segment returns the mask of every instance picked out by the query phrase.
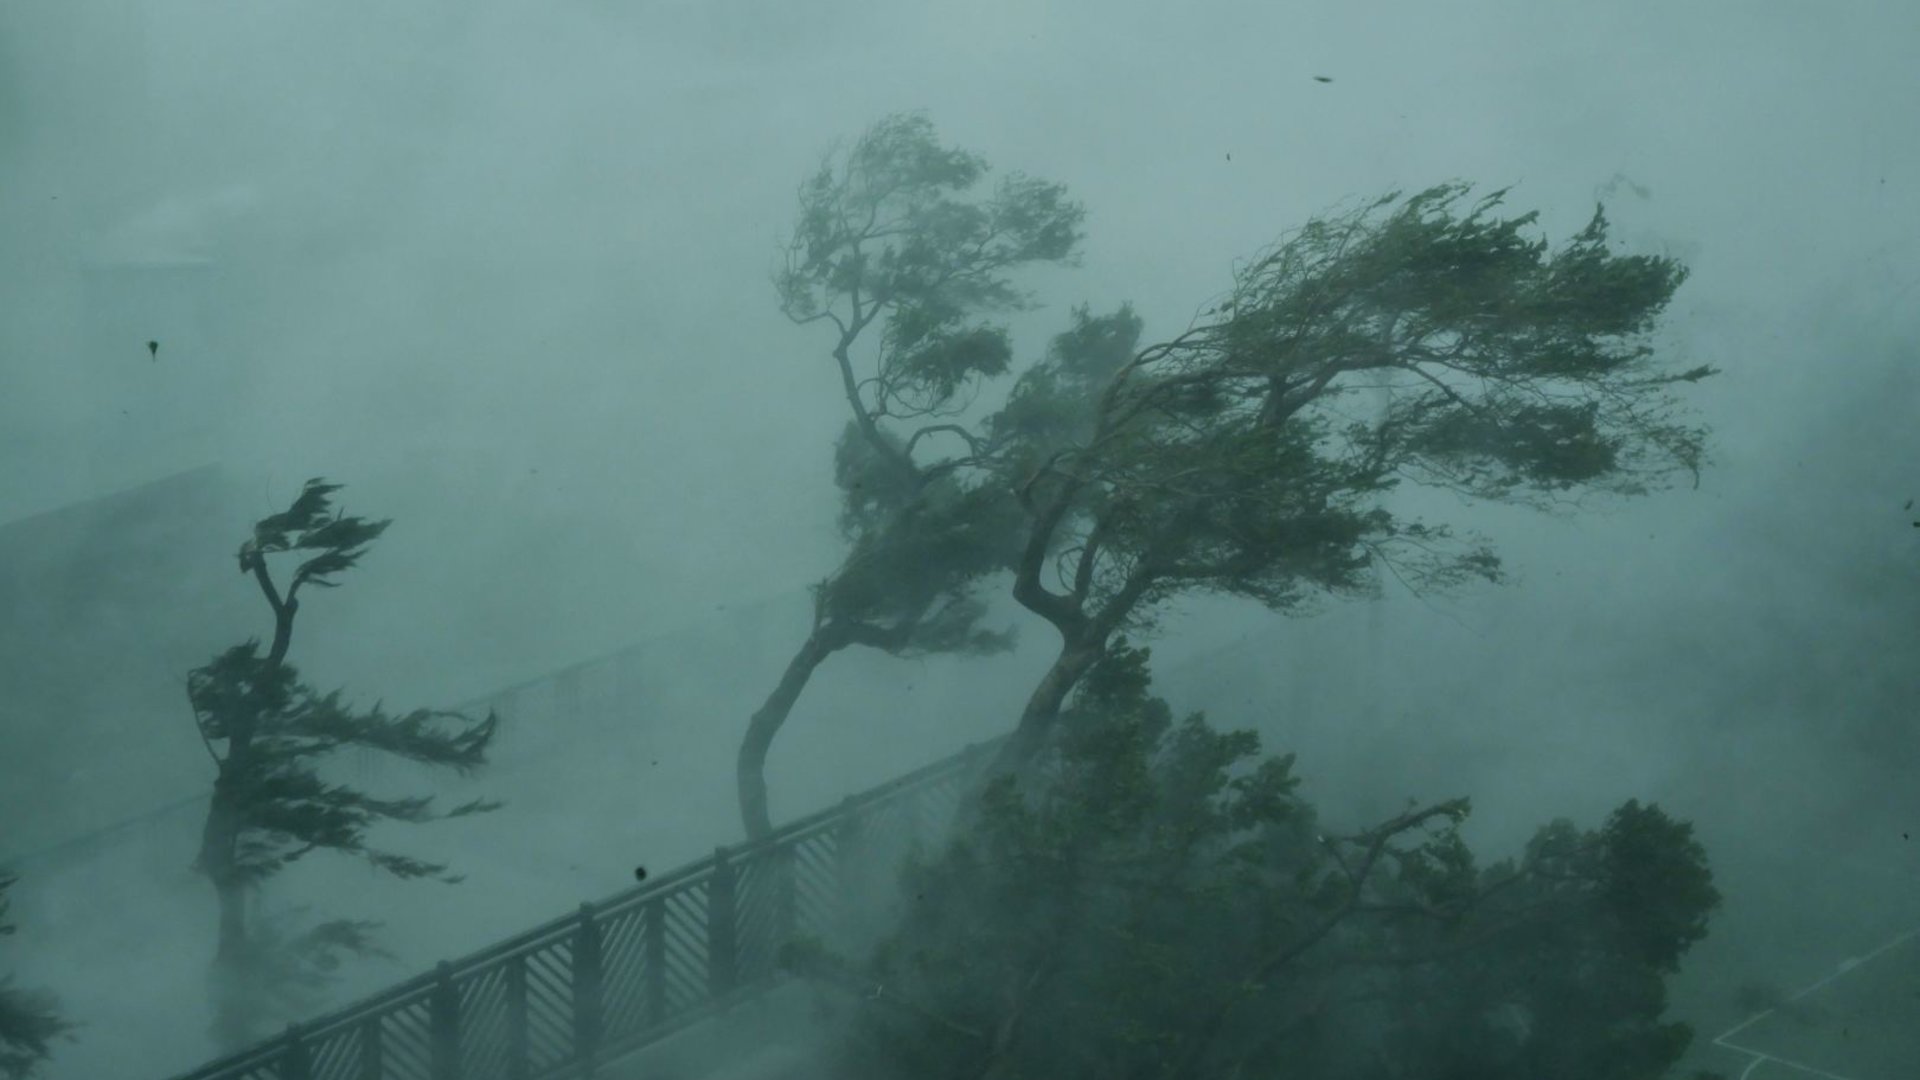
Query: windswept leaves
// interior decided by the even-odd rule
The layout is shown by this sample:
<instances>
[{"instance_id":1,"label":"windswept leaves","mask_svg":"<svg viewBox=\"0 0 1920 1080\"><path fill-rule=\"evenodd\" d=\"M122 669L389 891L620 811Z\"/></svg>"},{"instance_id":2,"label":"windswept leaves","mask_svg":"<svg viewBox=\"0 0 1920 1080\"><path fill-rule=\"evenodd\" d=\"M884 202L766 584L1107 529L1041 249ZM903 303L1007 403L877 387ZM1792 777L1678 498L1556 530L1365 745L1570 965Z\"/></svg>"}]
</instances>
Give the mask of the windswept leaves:
<instances>
[{"instance_id":1,"label":"windswept leaves","mask_svg":"<svg viewBox=\"0 0 1920 1080\"><path fill-rule=\"evenodd\" d=\"M978 626L987 608L975 595L986 577L1011 566L1019 544L1017 509L993 470L997 447L965 417L984 385L1010 371L1013 347L998 317L1030 303L1015 276L1030 265L1071 262L1084 213L1060 185L1014 173L986 187L987 166L979 156L942 144L925 114L887 116L848 146L830 153L798 192L798 213L774 280L783 313L797 324L821 323L837 331L827 347L850 417L835 454L835 478L844 499L839 523L850 548L840 566L816 584L813 626L781 685L754 716L741 748L738 769L743 822L751 836L770 831L763 775L767 750L820 659L853 644L897 655L996 652L1009 647L1011 634Z\"/></svg>"},{"instance_id":2,"label":"windswept leaves","mask_svg":"<svg viewBox=\"0 0 1920 1080\"><path fill-rule=\"evenodd\" d=\"M10 1080L25 1080L51 1054L55 1040L72 1030L74 1026L59 1015L55 999L47 993L21 989L13 985L11 978L0 978L0 1076Z\"/></svg>"},{"instance_id":3,"label":"windswept leaves","mask_svg":"<svg viewBox=\"0 0 1920 1080\"><path fill-rule=\"evenodd\" d=\"M1676 972L1681 956L1707 933L1707 915L1721 899L1707 868L1705 850L1693 836L1692 825L1673 819L1654 806L1629 801L1613 814L1600 834L1602 855L1601 896L1625 943L1648 965L1662 972Z\"/></svg>"},{"instance_id":4,"label":"windswept leaves","mask_svg":"<svg viewBox=\"0 0 1920 1080\"><path fill-rule=\"evenodd\" d=\"M988 428L1014 464L1010 471L1017 480L1054 453L1079 446L1092 437L1099 410L1099 397L1115 374L1133 358L1143 329L1142 320L1125 304L1109 314L1094 316L1084 304L1072 310L1070 328L1053 337L1044 360L1023 371L1010 393L1007 402L988 419Z\"/></svg>"},{"instance_id":5,"label":"windswept leaves","mask_svg":"<svg viewBox=\"0 0 1920 1080\"><path fill-rule=\"evenodd\" d=\"M0 975L0 1078L7 1080L24 1080L51 1054L55 1040L71 1031L74 1025L61 1016L55 999L48 993L15 987L10 975ZM0 871L0 938L14 934L17 928L7 919L8 900L5 894L17 879Z\"/></svg>"},{"instance_id":6,"label":"windswept leaves","mask_svg":"<svg viewBox=\"0 0 1920 1080\"><path fill-rule=\"evenodd\" d=\"M322 695L302 684L292 664L270 665L258 656L256 643L233 648L189 677L190 700L208 742L229 740L243 721L246 730L244 768L223 769L222 779L241 827L232 869L248 880L262 881L311 850L326 850L366 858L379 868L414 877L443 871L437 864L414 863L367 848L367 831L381 821L419 822L492 810L501 804L478 800L444 816L432 813L430 798L381 799L348 785L323 781L319 770L325 759L347 748L372 750L413 762L467 772L481 766L499 725L495 713L478 718L448 711L420 709L394 717L378 704L367 710L352 709L338 691Z\"/></svg>"},{"instance_id":7,"label":"windswept leaves","mask_svg":"<svg viewBox=\"0 0 1920 1080\"><path fill-rule=\"evenodd\" d=\"M982 158L942 144L924 113L888 116L828 158L799 191L799 211L776 283L784 312L797 322L831 321L839 332L832 350L853 415L836 447L835 477L844 498L840 526L852 549L843 565L817 587L820 621L835 626L831 640L872 644L894 652L993 650L1004 646L1006 635L978 630L970 623L985 609L970 595L981 577L1012 564L1019 521L1004 488L990 481L991 438L956 422L983 383L1008 373L1013 353L1006 329L989 318L1027 303L1010 275L1028 265L1071 260L1084 212L1059 185L1013 173L982 191L989 170ZM853 348L871 338L870 375L859 373Z\"/></svg>"},{"instance_id":8,"label":"windswept leaves","mask_svg":"<svg viewBox=\"0 0 1920 1080\"><path fill-rule=\"evenodd\" d=\"M377 540L391 524L390 520L372 521L331 512L331 496L343 487L317 478L309 480L288 511L262 519L255 527L252 539L241 549L240 559L242 572L253 572L255 561L262 555L293 551L310 551L318 553L300 563L287 590L290 597L301 585L310 583L318 587L335 587L333 576L352 568L373 541Z\"/></svg>"},{"instance_id":9,"label":"windswept leaves","mask_svg":"<svg viewBox=\"0 0 1920 1080\"><path fill-rule=\"evenodd\" d=\"M1648 337L1687 272L1671 259L1612 253L1603 214L1557 249L1535 234L1536 213L1504 214L1505 190L1470 199L1468 184L1452 183L1315 218L1237 270L1230 291L1182 335L1137 349L1138 325L1125 309L1098 321L1081 310L1047 359L1025 374L992 424L1037 530L1020 569L1023 601L1068 632L1102 634L1149 624L1156 606L1181 592L1212 591L1248 597L1277 610L1294 610L1320 595L1367 595L1386 573L1421 591L1500 577L1498 560L1482 541L1388 511L1383 496L1406 480L1486 499L1545 506L1586 493L1643 494L1677 473L1696 476L1704 458L1705 431L1681 422L1672 387L1713 375L1712 369L1662 370Z\"/></svg>"},{"instance_id":10,"label":"windswept leaves","mask_svg":"<svg viewBox=\"0 0 1920 1080\"><path fill-rule=\"evenodd\" d=\"M890 325L881 380L890 410L908 415L936 415L979 379L996 377L1007 372L1011 357L1011 346L1004 328L980 325L961 325L955 320L935 325L906 327Z\"/></svg>"},{"instance_id":11,"label":"windswept leaves","mask_svg":"<svg viewBox=\"0 0 1920 1080\"><path fill-rule=\"evenodd\" d=\"M1178 721L1151 691L1146 652L1120 641L1083 681L1033 770L993 781L969 832L907 869L905 918L875 951L865 973L814 946L792 957L801 974L872 997L881 986L890 1006L860 1011L834 1074L869 1080L1014 1076L1102 1076L1205 1080L1296 1074L1338 1080L1370 1077L1603 1080L1662 1075L1686 1047L1688 1029L1666 1020L1662 976L1699 936L1717 894L1686 825L1630 802L1597 834L1559 822L1541 829L1521 863L1480 867L1459 832L1471 808L1465 799L1414 807L1366 829L1334 833L1298 795L1292 757L1263 757L1251 733L1216 731L1197 715Z\"/></svg>"},{"instance_id":12,"label":"windswept leaves","mask_svg":"<svg viewBox=\"0 0 1920 1080\"><path fill-rule=\"evenodd\" d=\"M898 653L999 651L1008 645L1007 635L976 629L985 608L970 592L981 578L1011 565L1018 551L1018 510L1000 489L948 475L925 481L905 477L885 459L865 452L866 442L850 430L841 442L838 475L845 495L842 528L851 549L839 569L816 588L820 615L845 627L852 640Z\"/></svg>"},{"instance_id":13,"label":"windswept leaves","mask_svg":"<svg viewBox=\"0 0 1920 1080\"><path fill-rule=\"evenodd\" d=\"M443 864L374 847L369 833L384 823L417 823L496 810L500 804L480 798L438 815L429 796L378 796L325 775L327 762L344 749L357 749L463 773L481 767L498 729L498 719L427 708L392 715L379 702L369 709L354 708L339 691L321 694L303 682L284 656L299 608L294 596L305 583L332 588L390 524L344 515L331 505L339 486L315 478L286 511L261 520L240 550L241 569L255 577L276 618L275 648L264 655L257 640L231 647L188 675L185 686L199 733L218 769L198 865L215 883L227 916L216 971L224 978L216 1006L218 1035L229 1042L243 1037L269 1014L262 1001L287 1005L300 990L318 985L345 954L375 955L370 924L337 919L300 932L246 915L245 895L312 852L327 852L358 858L390 876L458 881ZM266 556L290 552L306 553L281 594Z\"/></svg>"},{"instance_id":14,"label":"windswept leaves","mask_svg":"<svg viewBox=\"0 0 1920 1080\"><path fill-rule=\"evenodd\" d=\"M873 418L947 415L980 381L1005 373L1010 357L1003 328L980 321L985 314L1022 307L1027 299L1007 275L1023 266L1069 260L1079 240L1084 212L1059 185L1016 174L1004 178L982 197L974 190L987 173L985 162L971 154L941 145L931 123L922 113L889 116L868 130L849 149L831 156L800 190L798 215L776 283L784 313L799 323L830 318L841 332L837 348L843 355L873 321L883 325L871 395L857 404Z\"/></svg>"}]
</instances>

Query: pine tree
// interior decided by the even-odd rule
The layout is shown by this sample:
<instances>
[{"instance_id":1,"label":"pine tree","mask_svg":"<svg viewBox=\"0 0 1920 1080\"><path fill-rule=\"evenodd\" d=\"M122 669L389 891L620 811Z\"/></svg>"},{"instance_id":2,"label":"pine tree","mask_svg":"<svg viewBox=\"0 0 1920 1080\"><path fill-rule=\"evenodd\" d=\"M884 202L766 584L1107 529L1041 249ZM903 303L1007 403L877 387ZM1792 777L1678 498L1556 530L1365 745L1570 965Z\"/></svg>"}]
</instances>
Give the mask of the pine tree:
<instances>
[{"instance_id":1,"label":"pine tree","mask_svg":"<svg viewBox=\"0 0 1920 1080\"><path fill-rule=\"evenodd\" d=\"M70 1030L72 1025L59 1014L54 1000L45 993L19 989L13 986L11 977L0 977L0 1076L10 1080L25 1080L50 1054L54 1039ZM11 935L16 929L7 919L8 902L6 891L17 881L13 876L0 875L0 936Z\"/></svg>"},{"instance_id":2,"label":"pine tree","mask_svg":"<svg viewBox=\"0 0 1920 1080\"><path fill-rule=\"evenodd\" d=\"M288 1012L306 1007L308 996L347 955L382 955L367 921L336 919L301 928L265 918L252 906L264 884L288 865L319 849L356 857L395 877L458 881L444 865L370 846L367 830L384 820L417 823L495 809L500 804L478 800L442 813L433 809L431 796L383 798L323 777L321 764L342 749L359 748L465 773L482 765L498 725L495 714L478 719L443 710L418 709L398 716L378 705L358 711L337 691L321 694L305 684L287 658L303 587L333 588L391 523L342 515L330 506L339 485L311 479L289 509L259 521L238 554L240 570L254 579L274 615L273 636L264 653L257 638L231 648L188 675L187 691L200 734L218 769L196 868L213 883L219 906L219 940L212 972L216 1039L226 1047L240 1046L261 1036ZM282 553L301 556L282 592L272 574L268 558Z\"/></svg>"}]
</instances>

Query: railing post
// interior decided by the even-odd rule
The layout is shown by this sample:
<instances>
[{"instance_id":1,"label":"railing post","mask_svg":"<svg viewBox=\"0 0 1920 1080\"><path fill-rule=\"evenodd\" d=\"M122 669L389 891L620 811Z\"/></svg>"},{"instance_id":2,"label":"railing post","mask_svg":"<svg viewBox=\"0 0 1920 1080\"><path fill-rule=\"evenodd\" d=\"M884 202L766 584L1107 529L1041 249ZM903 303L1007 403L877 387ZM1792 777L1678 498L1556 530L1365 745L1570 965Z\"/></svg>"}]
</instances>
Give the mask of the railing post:
<instances>
[{"instance_id":1,"label":"railing post","mask_svg":"<svg viewBox=\"0 0 1920 1080\"><path fill-rule=\"evenodd\" d=\"M719 1001L733 990L737 982L737 950L736 883L735 868L729 860L725 847L715 850L714 865L708 888L707 945L709 976L709 995Z\"/></svg>"},{"instance_id":2,"label":"railing post","mask_svg":"<svg viewBox=\"0 0 1920 1080\"><path fill-rule=\"evenodd\" d=\"M667 909L664 896L657 895L646 902L644 914L644 969L645 973L644 1006L646 1021L649 1026L658 1025L666 1020L666 926Z\"/></svg>"},{"instance_id":3,"label":"railing post","mask_svg":"<svg viewBox=\"0 0 1920 1080\"><path fill-rule=\"evenodd\" d=\"M377 1013L359 1024L359 1080L384 1080L384 1049L382 1015Z\"/></svg>"},{"instance_id":4,"label":"railing post","mask_svg":"<svg viewBox=\"0 0 1920 1080\"><path fill-rule=\"evenodd\" d=\"M311 1060L296 1024L289 1024L286 1030L285 1046L280 1056L279 1073L281 1080L312 1080Z\"/></svg>"},{"instance_id":5,"label":"railing post","mask_svg":"<svg viewBox=\"0 0 1920 1080\"><path fill-rule=\"evenodd\" d=\"M531 1073L527 987L526 956L523 954L510 958L505 969L506 991L507 1053L506 1066L509 1080L527 1080Z\"/></svg>"},{"instance_id":6,"label":"railing post","mask_svg":"<svg viewBox=\"0 0 1920 1080\"><path fill-rule=\"evenodd\" d=\"M430 1074L433 1080L460 1080L460 1005L458 991L451 974L451 965L443 960L436 967L436 976L429 1000L430 1036Z\"/></svg>"},{"instance_id":7,"label":"railing post","mask_svg":"<svg viewBox=\"0 0 1920 1080\"><path fill-rule=\"evenodd\" d=\"M581 903L574 940L572 970L575 1047L578 1060L591 1071L597 1054L602 1024L602 978L603 972L600 935L591 903Z\"/></svg>"}]
</instances>

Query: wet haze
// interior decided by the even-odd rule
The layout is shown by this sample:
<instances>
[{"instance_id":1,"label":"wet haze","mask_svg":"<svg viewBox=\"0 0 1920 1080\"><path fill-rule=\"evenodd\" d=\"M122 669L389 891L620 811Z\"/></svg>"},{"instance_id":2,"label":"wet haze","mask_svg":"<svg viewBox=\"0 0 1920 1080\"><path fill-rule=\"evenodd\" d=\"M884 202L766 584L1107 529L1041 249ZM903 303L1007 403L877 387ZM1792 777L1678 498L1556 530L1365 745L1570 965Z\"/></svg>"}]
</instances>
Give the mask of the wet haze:
<instances>
[{"instance_id":1,"label":"wet haze","mask_svg":"<svg viewBox=\"0 0 1920 1080\"><path fill-rule=\"evenodd\" d=\"M1627 249L1675 255L1691 268L1660 341L1677 360L1724 370L1687 393L1715 434L1701 486L1557 518L1412 494L1409 501L1494 539L1516 580L1502 589L1338 605L1299 621L1224 601L1184 604L1154 646L1164 693L1299 754L1309 793L1335 815L1369 815L1416 797L1473 796L1475 839L1497 851L1557 814L1590 822L1627 797L1652 798L1697 821L1713 855L1818 845L1885 872L1893 897L1859 886L1861 904L1913 906L1912 782L1920 548L1915 527L1920 269L1918 5L1855 3L904 3L425 3L70 0L0 8L0 523L15 522L204 467L206 547L167 549L195 576L184 626L119 601L120 565L43 641L50 679L103 668L159 697L88 752L165 764L114 772L120 819L204 792L210 776L177 686L185 668L269 624L230 559L250 520L283 508L310 475L341 481L346 511L398 522L343 587L305 604L292 658L313 681L398 705L472 703L566 666L646 643L637 706L574 726L507 708L498 769L443 789L504 797L502 813L394 838L470 872L461 888L369 884L359 868L300 867L319 908L387 920L403 963L353 974L342 992L366 990L620 887L636 860L667 866L735 840L733 742L806 630L805 587L838 561L830 448L846 413L820 331L782 318L769 279L801 182L828 149L891 111L926 109L943 138L1006 170L1062 181L1089 210L1082 265L1026 275L1042 306L1013 320L1017 356L1035 358L1074 304L1134 303L1152 338L1172 335L1228 281L1233 262L1335 203L1456 177L1502 187L1558 242L1604 202ZM203 1017L169 988L199 975L212 939L212 896L190 874L192 814L22 875L18 970L89 1024L52 1065L54 1078L160 1075L204 1058ZM1022 643L1010 658L905 662L850 652L830 660L776 747L768 770L778 819L1006 730L1055 643L1044 625L1002 604ZM0 859L98 829L84 775L0 830ZM1754 921L1778 870L1727 865L1728 926ZM0 739L0 788L45 766ZM166 632L107 635L110 614Z\"/></svg>"}]
</instances>

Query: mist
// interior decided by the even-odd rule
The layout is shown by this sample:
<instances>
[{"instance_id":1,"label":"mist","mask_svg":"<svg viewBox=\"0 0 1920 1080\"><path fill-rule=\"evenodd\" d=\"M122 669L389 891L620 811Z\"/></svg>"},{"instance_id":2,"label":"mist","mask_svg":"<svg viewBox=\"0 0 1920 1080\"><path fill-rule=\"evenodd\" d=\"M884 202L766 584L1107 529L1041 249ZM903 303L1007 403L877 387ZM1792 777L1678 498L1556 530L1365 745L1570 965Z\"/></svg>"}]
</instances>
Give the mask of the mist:
<instances>
[{"instance_id":1,"label":"mist","mask_svg":"<svg viewBox=\"0 0 1920 1080\"><path fill-rule=\"evenodd\" d=\"M883 115L923 109L943 139L1009 171L1060 182L1087 210L1079 264L1020 271L1036 304L1009 317L1015 370L1042 354L1075 305L1133 304L1152 342L1180 333L1247 257L1326 209L1457 178L1499 189L1557 243L1604 208L1623 250L1678 259L1690 272L1656 334L1661 353L1721 370L1683 395L1711 436L1699 484L1547 514L1406 488L1390 505L1461 523L1496 545L1511 581L1431 596L1388 578L1378 600L1329 599L1293 618L1226 596L1180 597L1150 638L1156 694L1297 757L1303 792L1329 820L1362 824L1418 801L1471 797L1466 836L1489 859L1517 853L1543 821L1595 822L1627 798L1655 802L1696 827L1726 902L1673 985L1673 1013L1697 1028L1687 1065L1731 1075L1773 1061L1712 1043L1746 1016L1733 991L1753 982L1796 992L1920 924L1916 702L1920 697L1919 453L1920 137L1911 121L1920 7L1765 3L1204 4L603 2L415 4L77 0L0 8L0 674L0 865L17 876L0 974L55 996L74 1029L35 1074L59 1080L175 1076L216 1057L203 990L217 930L212 891L193 867L214 774L184 691L188 670L274 624L233 551L316 476L340 483L344 512L395 522L338 589L305 595L291 658L305 679L362 703L499 712L490 763L466 777L349 754L342 775L379 790L504 801L496 813L376 833L383 844L447 862L464 883L403 882L318 854L273 880L262 909L376 920L391 960L352 961L321 994L329 1010L463 955L743 839L733 766L743 730L810 629L810 589L844 557L832 449L847 420L828 333L784 317L772 283L806 177ZM982 625L1017 634L1004 655L907 659L851 648L821 666L767 759L774 821L791 820L1011 730L1060 642L998 583ZM720 1036L675 1075L752 1074ZM1920 1065L1881 1053L1814 1063L1856 1079ZM806 1022L768 1023L745 1041L805 1049Z\"/></svg>"}]
</instances>

